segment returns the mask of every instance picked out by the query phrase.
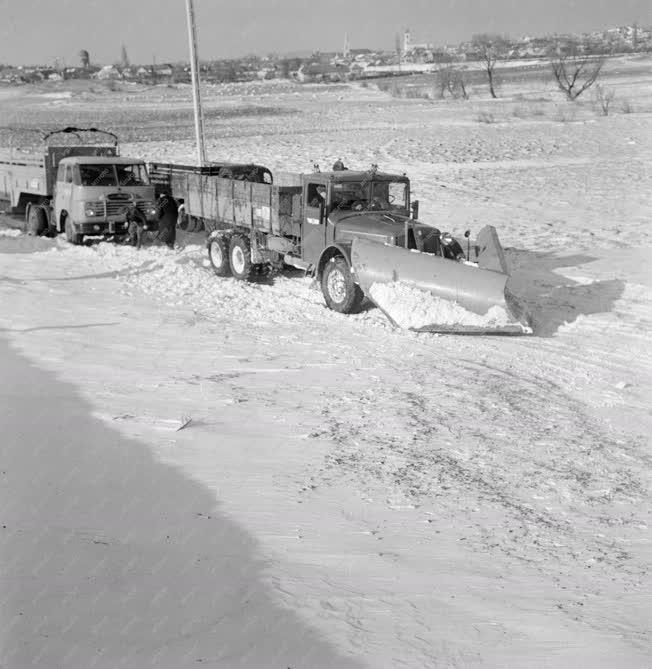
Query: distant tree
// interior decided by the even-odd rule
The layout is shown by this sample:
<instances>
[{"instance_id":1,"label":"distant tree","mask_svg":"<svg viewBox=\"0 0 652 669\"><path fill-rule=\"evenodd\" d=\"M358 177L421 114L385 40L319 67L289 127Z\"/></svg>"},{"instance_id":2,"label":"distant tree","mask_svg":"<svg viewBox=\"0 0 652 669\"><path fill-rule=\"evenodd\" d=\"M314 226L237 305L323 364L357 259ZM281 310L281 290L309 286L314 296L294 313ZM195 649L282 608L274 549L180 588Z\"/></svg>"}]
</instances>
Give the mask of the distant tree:
<instances>
[{"instance_id":1,"label":"distant tree","mask_svg":"<svg viewBox=\"0 0 652 669\"><path fill-rule=\"evenodd\" d=\"M126 48L124 44L123 44L121 48L121 53L120 64L122 68L126 68L130 66L130 62L128 57Z\"/></svg>"},{"instance_id":2,"label":"distant tree","mask_svg":"<svg viewBox=\"0 0 652 669\"><path fill-rule=\"evenodd\" d=\"M596 84L594 91L594 103L603 116L608 116L610 106L615 96L615 91L612 89L606 89L600 84Z\"/></svg>"},{"instance_id":3,"label":"distant tree","mask_svg":"<svg viewBox=\"0 0 652 669\"><path fill-rule=\"evenodd\" d=\"M468 76L465 70L456 67L451 64L438 67L437 74L437 85L440 98L444 98L446 93L450 94L453 98L457 98L461 96L465 100L469 98L467 89L468 81Z\"/></svg>"},{"instance_id":4,"label":"distant tree","mask_svg":"<svg viewBox=\"0 0 652 669\"><path fill-rule=\"evenodd\" d=\"M478 34L473 36L472 41L473 48L483 63L488 79L490 93L492 98L496 99L494 72L497 61L508 53L508 39L502 36L491 34Z\"/></svg>"},{"instance_id":5,"label":"distant tree","mask_svg":"<svg viewBox=\"0 0 652 669\"><path fill-rule=\"evenodd\" d=\"M573 42L568 42L563 44L559 43L552 48L549 57L550 66L555 80L560 90L564 93L568 100L573 101L594 84L599 76L605 61L604 57L595 57L580 52L577 44Z\"/></svg>"},{"instance_id":6,"label":"distant tree","mask_svg":"<svg viewBox=\"0 0 652 669\"><path fill-rule=\"evenodd\" d=\"M290 78L290 63L287 59L279 60L278 67L279 77L286 79Z\"/></svg>"},{"instance_id":7,"label":"distant tree","mask_svg":"<svg viewBox=\"0 0 652 669\"><path fill-rule=\"evenodd\" d=\"M88 69L90 65L90 60L89 51L83 49L79 51L79 56L81 64L84 69Z\"/></svg>"}]
</instances>

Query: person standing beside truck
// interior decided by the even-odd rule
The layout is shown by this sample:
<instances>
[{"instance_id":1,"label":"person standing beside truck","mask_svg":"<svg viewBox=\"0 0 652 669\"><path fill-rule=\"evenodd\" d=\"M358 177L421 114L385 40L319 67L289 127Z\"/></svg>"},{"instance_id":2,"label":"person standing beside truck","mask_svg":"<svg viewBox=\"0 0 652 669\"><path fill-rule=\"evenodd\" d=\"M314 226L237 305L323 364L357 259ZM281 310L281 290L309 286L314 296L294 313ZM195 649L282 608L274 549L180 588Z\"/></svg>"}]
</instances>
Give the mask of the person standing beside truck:
<instances>
[{"instance_id":1,"label":"person standing beside truck","mask_svg":"<svg viewBox=\"0 0 652 669\"><path fill-rule=\"evenodd\" d=\"M178 206L175 199L165 192L160 194L157 204L158 217L159 221L159 239L170 248L173 249L176 239L176 229L178 217Z\"/></svg>"},{"instance_id":2,"label":"person standing beside truck","mask_svg":"<svg viewBox=\"0 0 652 669\"><path fill-rule=\"evenodd\" d=\"M125 221L127 222L128 242L139 249L141 248L145 232L147 229L147 221L145 216L139 210L133 202L125 211Z\"/></svg>"}]
</instances>

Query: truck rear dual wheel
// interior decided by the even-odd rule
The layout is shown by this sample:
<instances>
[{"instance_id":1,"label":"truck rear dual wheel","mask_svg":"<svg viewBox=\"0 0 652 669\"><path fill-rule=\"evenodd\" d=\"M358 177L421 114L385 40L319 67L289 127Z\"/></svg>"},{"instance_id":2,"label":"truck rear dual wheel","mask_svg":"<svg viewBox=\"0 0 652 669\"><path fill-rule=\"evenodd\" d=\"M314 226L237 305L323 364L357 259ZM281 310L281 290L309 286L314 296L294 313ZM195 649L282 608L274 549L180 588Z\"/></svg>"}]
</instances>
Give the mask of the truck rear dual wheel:
<instances>
[{"instance_id":1,"label":"truck rear dual wheel","mask_svg":"<svg viewBox=\"0 0 652 669\"><path fill-rule=\"evenodd\" d=\"M65 219L65 225L64 223L66 238L71 244L76 245L81 245L83 242L83 234L77 233L73 222L68 215Z\"/></svg>"},{"instance_id":2,"label":"truck rear dual wheel","mask_svg":"<svg viewBox=\"0 0 652 669\"><path fill-rule=\"evenodd\" d=\"M208 247L209 259L214 272L217 276L226 277L231 275L231 269L229 260L230 238L225 235L213 237L209 242Z\"/></svg>"},{"instance_id":3,"label":"truck rear dual wheel","mask_svg":"<svg viewBox=\"0 0 652 669\"><path fill-rule=\"evenodd\" d=\"M27 227L27 232L29 235L38 236L45 234L48 229L48 222L45 210L41 206L35 205L30 207L28 216Z\"/></svg>"},{"instance_id":4,"label":"truck rear dual wheel","mask_svg":"<svg viewBox=\"0 0 652 669\"><path fill-rule=\"evenodd\" d=\"M248 280L252 275L254 267L251 261L251 247L249 239L243 235L236 234L231 237L229 248L229 263L232 275L237 279L242 280Z\"/></svg>"},{"instance_id":5,"label":"truck rear dual wheel","mask_svg":"<svg viewBox=\"0 0 652 669\"><path fill-rule=\"evenodd\" d=\"M327 263L322 274L321 284L322 290L327 306L331 309L340 313L355 313L359 311L364 298L363 292L354 280L346 260L340 256L336 256Z\"/></svg>"}]
</instances>

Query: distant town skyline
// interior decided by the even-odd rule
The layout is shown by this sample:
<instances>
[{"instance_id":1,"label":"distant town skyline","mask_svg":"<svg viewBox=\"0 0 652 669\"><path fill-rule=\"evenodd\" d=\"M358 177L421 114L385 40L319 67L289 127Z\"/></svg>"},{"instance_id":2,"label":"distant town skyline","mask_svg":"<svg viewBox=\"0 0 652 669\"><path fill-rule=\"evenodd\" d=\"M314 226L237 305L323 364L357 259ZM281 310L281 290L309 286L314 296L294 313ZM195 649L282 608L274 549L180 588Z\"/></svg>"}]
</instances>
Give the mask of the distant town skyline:
<instances>
[{"instance_id":1,"label":"distant town skyline","mask_svg":"<svg viewBox=\"0 0 652 669\"><path fill-rule=\"evenodd\" d=\"M250 54L338 51L343 48L345 32L352 48L394 49L396 34L410 28L414 41L442 45L464 41L481 32L495 32L517 37L527 34L541 36L552 33L587 32L637 22L641 25L652 23L649 0L508 0L401 0L331 0L327 3L307 3L303 0L240 0L236 3L219 0L195 0L201 59L235 58ZM3 20L0 30L0 63L24 64L51 63L79 64L79 50L86 49L93 63L119 62L123 43L131 62L140 63L188 61L185 0L110 0L60 0L56 3L39 0L0 0L0 9Z\"/></svg>"}]
</instances>

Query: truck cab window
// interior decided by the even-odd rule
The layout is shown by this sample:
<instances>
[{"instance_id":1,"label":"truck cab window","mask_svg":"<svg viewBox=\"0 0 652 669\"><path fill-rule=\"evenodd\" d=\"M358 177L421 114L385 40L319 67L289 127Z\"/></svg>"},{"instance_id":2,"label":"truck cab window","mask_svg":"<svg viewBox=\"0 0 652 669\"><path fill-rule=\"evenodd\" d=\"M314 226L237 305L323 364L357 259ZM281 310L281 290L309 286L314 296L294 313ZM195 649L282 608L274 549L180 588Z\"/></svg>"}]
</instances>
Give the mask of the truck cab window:
<instances>
[{"instance_id":1,"label":"truck cab window","mask_svg":"<svg viewBox=\"0 0 652 669\"><path fill-rule=\"evenodd\" d=\"M350 182L346 181L341 183L335 183L333 186L333 198L332 202L333 210L355 210L366 209L369 201L369 186L368 182Z\"/></svg>"},{"instance_id":2,"label":"truck cab window","mask_svg":"<svg viewBox=\"0 0 652 669\"><path fill-rule=\"evenodd\" d=\"M307 188L307 206L314 207L318 207L326 203L327 191L325 185L321 184L309 184Z\"/></svg>"},{"instance_id":3,"label":"truck cab window","mask_svg":"<svg viewBox=\"0 0 652 669\"><path fill-rule=\"evenodd\" d=\"M65 165L60 163L57 170L57 181L62 183L65 179Z\"/></svg>"},{"instance_id":4,"label":"truck cab window","mask_svg":"<svg viewBox=\"0 0 652 669\"><path fill-rule=\"evenodd\" d=\"M73 182L72 173L72 166L68 164L65 168L65 183L71 183Z\"/></svg>"},{"instance_id":5,"label":"truck cab window","mask_svg":"<svg viewBox=\"0 0 652 669\"><path fill-rule=\"evenodd\" d=\"M108 164L86 164L79 166L80 172L81 182L83 186L117 186L114 169L114 165Z\"/></svg>"}]
</instances>

